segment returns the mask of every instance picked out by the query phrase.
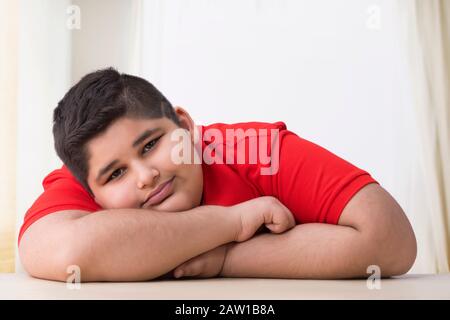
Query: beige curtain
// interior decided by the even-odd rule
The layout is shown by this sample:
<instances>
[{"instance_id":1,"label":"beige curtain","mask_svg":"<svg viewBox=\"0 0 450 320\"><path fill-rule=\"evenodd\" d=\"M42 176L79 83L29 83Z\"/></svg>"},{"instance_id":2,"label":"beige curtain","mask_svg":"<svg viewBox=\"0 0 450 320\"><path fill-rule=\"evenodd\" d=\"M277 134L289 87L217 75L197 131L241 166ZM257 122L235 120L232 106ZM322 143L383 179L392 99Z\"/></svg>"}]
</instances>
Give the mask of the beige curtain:
<instances>
[{"instance_id":1,"label":"beige curtain","mask_svg":"<svg viewBox=\"0 0 450 320\"><path fill-rule=\"evenodd\" d=\"M427 248L433 252L429 255L434 259L434 271L438 273L449 272L450 264L450 0L404 0L403 3L407 19L408 40L412 73L412 82L415 95L414 99L420 134L421 165L424 175L423 194L417 195L424 198L427 204L427 211L418 213L428 218L428 238L431 245Z\"/></svg>"},{"instance_id":2,"label":"beige curtain","mask_svg":"<svg viewBox=\"0 0 450 320\"><path fill-rule=\"evenodd\" d=\"M17 85L18 81L17 76L18 68L17 63L18 41L18 1L14 0L0 0L0 7L0 110L1 114L0 121L0 148L1 152L0 161L0 266L0 272L14 272L15 244L15 229L16 209L15 207L16 197L15 193L16 189L15 179L16 169L16 121L17 99Z\"/></svg>"}]
</instances>

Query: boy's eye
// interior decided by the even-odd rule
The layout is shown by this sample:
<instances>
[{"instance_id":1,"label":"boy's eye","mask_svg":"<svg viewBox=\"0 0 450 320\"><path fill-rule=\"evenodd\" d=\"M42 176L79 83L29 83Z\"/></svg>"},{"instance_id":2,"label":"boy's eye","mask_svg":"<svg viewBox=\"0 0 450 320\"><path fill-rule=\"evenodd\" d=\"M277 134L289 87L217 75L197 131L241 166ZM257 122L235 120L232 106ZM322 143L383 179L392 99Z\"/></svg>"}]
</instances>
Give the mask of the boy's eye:
<instances>
[{"instance_id":1,"label":"boy's eye","mask_svg":"<svg viewBox=\"0 0 450 320\"><path fill-rule=\"evenodd\" d=\"M150 142L145 145L143 149L143 153L145 153L152 149L154 146L158 141L161 137L159 137L155 139L150 141Z\"/></svg>"},{"instance_id":2,"label":"boy's eye","mask_svg":"<svg viewBox=\"0 0 450 320\"><path fill-rule=\"evenodd\" d=\"M124 168L121 168L114 171L107 180L106 183L107 183L112 180L119 178L123 173L125 170ZM143 151L143 153L145 153L152 149L161 137L161 136L157 138L153 140L152 140L144 146Z\"/></svg>"},{"instance_id":3,"label":"boy's eye","mask_svg":"<svg viewBox=\"0 0 450 320\"><path fill-rule=\"evenodd\" d=\"M119 177L123 174L124 168L120 168L120 169L115 170L111 175L106 182L110 182L108 181L113 180Z\"/></svg>"}]
</instances>

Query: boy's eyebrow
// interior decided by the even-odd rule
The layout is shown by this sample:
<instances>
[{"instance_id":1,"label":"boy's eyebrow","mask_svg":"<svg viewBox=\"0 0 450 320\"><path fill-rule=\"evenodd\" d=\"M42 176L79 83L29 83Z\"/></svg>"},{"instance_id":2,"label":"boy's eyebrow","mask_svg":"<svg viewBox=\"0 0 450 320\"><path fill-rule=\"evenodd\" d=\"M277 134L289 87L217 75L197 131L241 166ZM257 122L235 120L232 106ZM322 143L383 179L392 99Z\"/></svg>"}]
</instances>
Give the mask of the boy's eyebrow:
<instances>
[{"instance_id":1,"label":"boy's eyebrow","mask_svg":"<svg viewBox=\"0 0 450 320\"><path fill-rule=\"evenodd\" d=\"M102 176L108 172L112 167L118 163L118 160L116 159L111 162L106 166L100 170L97 176L96 181L98 182Z\"/></svg>"},{"instance_id":2,"label":"boy's eyebrow","mask_svg":"<svg viewBox=\"0 0 450 320\"><path fill-rule=\"evenodd\" d=\"M132 143L132 147L134 148L140 144L146 139L162 129L158 127L159 128L150 129L146 130ZM108 172L115 165L120 161L116 159L112 161L107 165L100 170L96 178L97 183L98 182L102 176Z\"/></svg>"},{"instance_id":3,"label":"boy's eyebrow","mask_svg":"<svg viewBox=\"0 0 450 320\"><path fill-rule=\"evenodd\" d=\"M145 131L133 142L132 147L136 147L137 146L144 140L155 133L156 132L161 130L161 128L157 127L159 128L149 129Z\"/></svg>"}]
</instances>

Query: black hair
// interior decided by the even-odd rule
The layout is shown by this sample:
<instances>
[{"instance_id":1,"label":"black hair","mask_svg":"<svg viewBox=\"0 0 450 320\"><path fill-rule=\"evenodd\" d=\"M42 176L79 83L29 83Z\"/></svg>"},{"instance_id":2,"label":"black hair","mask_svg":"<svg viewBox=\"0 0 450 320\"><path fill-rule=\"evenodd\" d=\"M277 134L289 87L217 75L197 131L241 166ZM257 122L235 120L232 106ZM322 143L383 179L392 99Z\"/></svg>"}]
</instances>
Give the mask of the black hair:
<instances>
[{"instance_id":1,"label":"black hair","mask_svg":"<svg viewBox=\"0 0 450 320\"><path fill-rule=\"evenodd\" d=\"M107 129L110 125L121 117L140 118L158 118L167 117L180 127L180 122L171 104L156 87L143 78L121 73L113 68L107 68L87 74L66 93L55 109L53 115L53 132L55 149L59 157L75 177L91 195L93 193L87 183L88 165L88 154L86 148L87 142Z\"/></svg>"}]
</instances>

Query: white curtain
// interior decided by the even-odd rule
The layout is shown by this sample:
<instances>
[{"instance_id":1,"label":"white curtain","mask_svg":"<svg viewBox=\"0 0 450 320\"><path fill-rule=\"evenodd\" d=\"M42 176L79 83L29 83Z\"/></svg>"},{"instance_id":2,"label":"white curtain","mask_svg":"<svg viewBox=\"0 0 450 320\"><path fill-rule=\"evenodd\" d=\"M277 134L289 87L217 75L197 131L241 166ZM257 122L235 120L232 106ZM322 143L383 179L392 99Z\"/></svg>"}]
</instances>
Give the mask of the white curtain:
<instances>
[{"instance_id":1,"label":"white curtain","mask_svg":"<svg viewBox=\"0 0 450 320\"><path fill-rule=\"evenodd\" d=\"M431 273L448 271L448 211L449 165L448 98L448 91L448 65L443 64L443 48L448 48L448 33L443 35L444 15L450 1L398 0L317 0L232 0L228 1L212 0L152 0L143 2L142 15L140 74L151 81L176 105L184 106L198 123L284 120L292 131L325 147L370 172L398 201L408 215L418 239L418 257L410 273ZM414 52L420 53L420 65L407 59ZM413 46L414 38L422 38L420 45ZM418 24L426 22L431 25L426 30ZM423 91L421 101L415 95Z\"/></svg>"},{"instance_id":2,"label":"white curtain","mask_svg":"<svg viewBox=\"0 0 450 320\"><path fill-rule=\"evenodd\" d=\"M414 104L420 131L419 140L417 144L421 173L424 177L420 185L416 184L412 189L413 193L411 199L414 204L425 202L425 206L413 205L411 209L416 216L421 216L420 220L425 228L426 237L422 244L422 248L429 257L430 267L437 273L449 272L450 264L450 2L443 0L403 0L402 6L405 40L409 53L409 59L414 90Z\"/></svg>"},{"instance_id":3,"label":"white curtain","mask_svg":"<svg viewBox=\"0 0 450 320\"><path fill-rule=\"evenodd\" d=\"M19 43L17 58L19 67L18 72L17 128L16 190L16 233L13 246L17 247L17 236L18 230L22 224L24 214L42 191L42 183L43 177L61 164L53 149L52 124L52 112L59 100L70 87L71 55L71 34L74 30L68 29L67 20L71 17L67 12L70 5L70 0L57 1L49 0L20 0L19 5L20 22L18 39ZM17 258L16 269L19 273L23 271Z\"/></svg>"},{"instance_id":4,"label":"white curtain","mask_svg":"<svg viewBox=\"0 0 450 320\"><path fill-rule=\"evenodd\" d=\"M61 1L47 0L0 0L0 104L1 108L0 127L0 165L2 169L0 175L0 272L22 272L22 267L15 252L17 245L17 235L26 211L43 190L41 184L44 177L52 170L62 165L53 148L52 123L52 113L58 102L74 82L87 72L107 66L113 66L124 72L139 73L140 53L140 13L141 0L125 1L118 0L110 1L65 0ZM14 267L14 255L17 260Z\"/></svg>"},{"instance_id":5,"label":"white curtain","mask_svg":"<svg viewBox=\"0 0 450 320\"><path fill-rule=\"evenodd\" d=\"M379 0L334 0L228 0L152 0L146 1L20 0L18 10L14 0L1 0L0 5L0 35L1 109L0 148L11 152L0 158L4 167L17 169L2 172L0 224L2 236L13 227L17 216L16 233L22 222L25 211L42 191L41 183L44 176L60 164L54 152L51 131L52 110L71 85L87 72L111 65L122 71L143 76L155 84L174 105L184 106L198 123L252 121L285 121L290 129L369 171L401 204L412 223L419 242L418 258L410 273L448 272L449 246L449 117L448 76L449 72L448 45L448 1ZM81 29L67 29L68 9L72 4L80 7ZM15 242L7 241L9 248L15 247L17 235L11 236ZM6 25L16 25L16 31L10 32ZM6 181L17 188L5 188Z\"/></svg>"},{"instance_id":6,"label":"white curtain","mask_svg":"<svg viewBox=\"0 0 450 320\"><path fill-rule=\"evenodd\" d=\"M72 60L71 64L72 76L72 82L75 83L85 74L101 68L112 66L123 72L135 74L139 74L140 52L140 18L141 4L142 0L97 0L93 1L89 0L72 0L72 4L78 6L81 17L81 22L80 29L76 30L72 33Z\"/></svg>"},{"instance_id":7,"label":"white curtain","mask_svg":"<svg viewBox=\"0 0 450 320\"><path fill-rule=\"evenodd\" d=\"M16 154L16 131L17 81L18 65L17 61L18 45L18 32L19 16L18 3L13 0L0 0L0 7L0 110L1 114L0 121L0 148L1 152L0 161L0 266L0 272L14 272L14 266L15 228L16 198L15 190Z\"/></svg>"}]
</instances>

